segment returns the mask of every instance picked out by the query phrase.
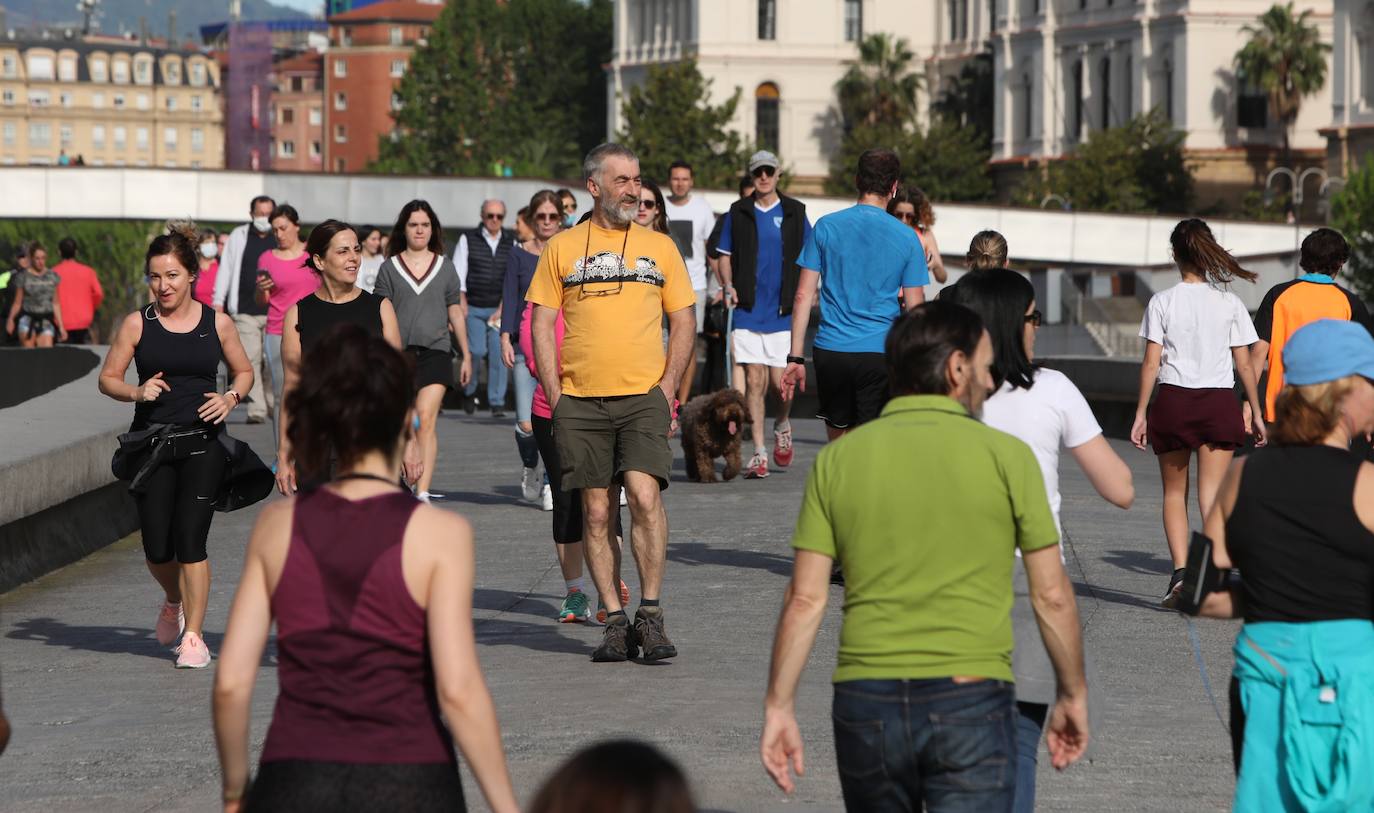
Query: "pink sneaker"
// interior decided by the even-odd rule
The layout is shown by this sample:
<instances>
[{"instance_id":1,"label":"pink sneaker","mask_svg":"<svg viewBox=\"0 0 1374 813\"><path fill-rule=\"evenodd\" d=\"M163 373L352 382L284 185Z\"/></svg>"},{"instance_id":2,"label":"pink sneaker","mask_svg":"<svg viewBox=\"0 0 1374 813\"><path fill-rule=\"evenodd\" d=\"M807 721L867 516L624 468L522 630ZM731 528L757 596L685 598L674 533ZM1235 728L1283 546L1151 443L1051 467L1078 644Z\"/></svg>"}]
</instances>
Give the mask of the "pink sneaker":
<instances>
[{"instance_id":1,"label":"pink sneaker","mask_svg":"<svg viewBox=\"0 0 1374 813\"><path fill-rule=\"evenodd\" d=\"M794 454L791 428L790 424L783 430L774 429L775 445L772 458L774 464L779 468L787 468L791 464Z\"/></svg>"},{"instance_id":2,"label":"pink sneaker","mask_svg":"<svg viewBox=\"0 0 1374 813\"><path fill-rule=\"evenodd\" d=\"M745 470L745 475L746 479L761 479L769 476L767 457L761 452L756 452L750 460Z\"/></svg>"},{"instance_id":3,"label":"pink sneaker","mask_svg":"<svg viewBox=\"0 0 1374 813\"><path fill-rule=\"evenodd\" d=\"M178 669L186 668L193 669L204 668L210 664L211 656L209 649L199 634L192 632L187 632L183 635L181 644L175 650L178 656L175 664Z\"/></svg>"},{"instance_id":4,"label":"pink sneaker","mask_svg":"<svg viewBox=\"0 0 1374 813\"><path fill-rule=\"evenodd\" d=\"M185 627L183 605L179 603L164 602L159 613L155 628L156 640L162 645L167 646L173 644L182 633Z\"/></svg>"}]
</instances>

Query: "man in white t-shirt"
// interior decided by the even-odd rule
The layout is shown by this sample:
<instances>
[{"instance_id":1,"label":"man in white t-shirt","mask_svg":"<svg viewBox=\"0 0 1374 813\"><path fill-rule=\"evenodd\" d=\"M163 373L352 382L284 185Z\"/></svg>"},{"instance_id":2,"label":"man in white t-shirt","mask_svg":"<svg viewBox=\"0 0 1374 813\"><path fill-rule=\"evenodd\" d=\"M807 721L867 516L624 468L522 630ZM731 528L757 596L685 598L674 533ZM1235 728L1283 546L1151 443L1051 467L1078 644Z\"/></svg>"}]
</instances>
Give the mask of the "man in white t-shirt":
<instances>
[{"instance_id":1,"label":"man in white t-shirt","mask_svg":"<svg viewBox=\"0 0 1374 813\"><path fill-rule=\"evenodd\" d=\"M703 329L708 286L707 271L706 242L715 223L715 214L704 198L692 195L694 184L694 173L690 164L682 160L676 160L670 166L669 184L670 188L666 209L670 232L684 258L696 299L696 329L699 337ZM678 400L686 403L695 377L697 354L695 347L679 386Z\"/></svg>"}]
</instances>

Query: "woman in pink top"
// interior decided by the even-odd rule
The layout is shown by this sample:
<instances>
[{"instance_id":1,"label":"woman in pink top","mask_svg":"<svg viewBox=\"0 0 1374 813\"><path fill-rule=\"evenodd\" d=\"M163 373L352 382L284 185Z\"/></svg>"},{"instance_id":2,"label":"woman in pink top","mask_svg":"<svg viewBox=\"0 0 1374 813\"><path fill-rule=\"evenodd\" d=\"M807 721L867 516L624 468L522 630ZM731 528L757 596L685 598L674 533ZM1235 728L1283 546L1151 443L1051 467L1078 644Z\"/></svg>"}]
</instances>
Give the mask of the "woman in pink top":
<instances>
[{"instance_id":1,"label":"woman in pink top","mask_svg":"<svg viewBox=\"0 0 1374 813\"><path fill-rule=\"evenodd\" d=\"M270 365L275 403L280 402L284 381L281 351L283 325L286 312L300 300L315 291L319 284L318 279L309 267L305 245L300 236L299 215L292 205L283 203L272 211L270 222L279 247L262 254L258 262L258 299L268 305L265 351ZM273 411L274 441L278 434L277 411Z\"/></svg>"},{"instance_id":2,"label":"woman in pink top","mask_svg":"<svg viewBox=\"0 0 1374 813\"><path fill-rule=\"evenodd\" d=\"M218 270L219 245L217 231L206 228L199 231L198 262L198 273L192 293L193 299L209 307L213 307L213 293Z\"/></svg>"},{"instance_id":3,"label":"woman in pink top","mask_svg":"<svg viewBox=\"0 0 1374 813\"><path fill-rule=\"evenodd\" d=\"M589 620L591 613L583 575L583 523L581 497L578 489L563 490L561 480L562 474L561 465L553 434L552 412L541 385L536 384L531 411L532 429L549 481L553 505L552 529L559 566L565 580L567 593L559 611L559 622L581 622ZM519 330L519 347L528 368L538 382L532 338L532 304L526 302ZM620 521L617 510L616 524L615 571L623 605L629 601L628 588L620 577ZM559 311L555 326L555 345L561 350L565 329L563 314ZM598 608L597 619L604 623L604 610Z\"/></svg>"}]
</instances>

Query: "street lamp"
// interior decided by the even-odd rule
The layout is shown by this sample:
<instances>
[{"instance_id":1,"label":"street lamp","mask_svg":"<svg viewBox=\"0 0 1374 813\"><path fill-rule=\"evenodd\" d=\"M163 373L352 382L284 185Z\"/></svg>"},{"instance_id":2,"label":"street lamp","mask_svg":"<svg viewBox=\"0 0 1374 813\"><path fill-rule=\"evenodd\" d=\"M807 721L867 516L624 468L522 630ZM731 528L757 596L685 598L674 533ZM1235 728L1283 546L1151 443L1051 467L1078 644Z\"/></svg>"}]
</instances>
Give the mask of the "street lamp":
<instances>
[{"instance_id":1,"label":"street lamp","mask_svg":"<svg viewBox=\"0 0 1374 813\"><path fill-rule=\"evenodd\" d=\"M1050 193L1045 195L1040 204L1040 208L1043 209L1051 202L1057 202L1060 208L1066 212L1071 210L1071 206L1068 200L1058 194Z\"/></svg>"},{"instance_id":2,"label":"street lamp","mask_svg":"<svg viewBox=\"0 0 1374 813\"><path fill-rule=\"evenodd\" d=\"M1290 183L1291 193L1292 221L1294 228L1294 251L1295 275L1297 275L1300 249L1299 243L1300 235L1300 215L1304 197L1304 187L1308 177L1319 176L1323 179L1318 192L1319 199L1325 198L1331 185L1336 182L1345 183L1343 178L1330 179L1324 170L1318 167L1310 167L1299 173L1288 167L1277 167L1268 174L1265 186L1264 199L1267 204L1273 200L1272 185L1275 179L1280 176L1288 177Z\"/></svg>"}]
</instances>

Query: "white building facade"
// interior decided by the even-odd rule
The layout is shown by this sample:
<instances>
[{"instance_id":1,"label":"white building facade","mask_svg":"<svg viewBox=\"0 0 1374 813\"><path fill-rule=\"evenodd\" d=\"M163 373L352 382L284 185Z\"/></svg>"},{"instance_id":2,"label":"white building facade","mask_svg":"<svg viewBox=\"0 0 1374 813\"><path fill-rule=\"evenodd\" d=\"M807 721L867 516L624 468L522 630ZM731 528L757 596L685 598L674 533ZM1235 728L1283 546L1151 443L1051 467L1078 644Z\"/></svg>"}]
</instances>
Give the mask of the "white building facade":
<instances>
[{"instance_id":1,"label":"white building facade","mask_svg":"<svg viewBox=\"0 0 1374 813\"><path fill-rule=\"evenodd\" d=\"M621 104L626 91L644 80L648 67L694 57L704 77L711 82L712 103L724 102L739 88L742 94L733 126L745 139L776 151L793 176L796 188L816 187L828 172L830 156L839 145L842 134L833 87L857 56L857 42L865 35L881 31L906 40L917 55L913 70L928 72L928 87L941 87L941 76L956 74L960 63L986 47L988 0L670 0L617 0L615 5L614 52L608 76L608 132L613 136L622 129ZM929 106L929 94L921 93L921 106Z\"/></svg>"},{"instance_id":2,"label":"white building facade","mask_svg":"<svg viewBox=\"0 0 1374 813\"><path fill-rule=\"evenodd\" d=\"M1374 151L1374 0L1334 0L1332 71L1329 80L1331 91L1332 113L1330 125L1324 132L1327 137L1327 172L1333 176L1344 176L1363 163L1364 157Z\"/></svg>"}]
</instances>

